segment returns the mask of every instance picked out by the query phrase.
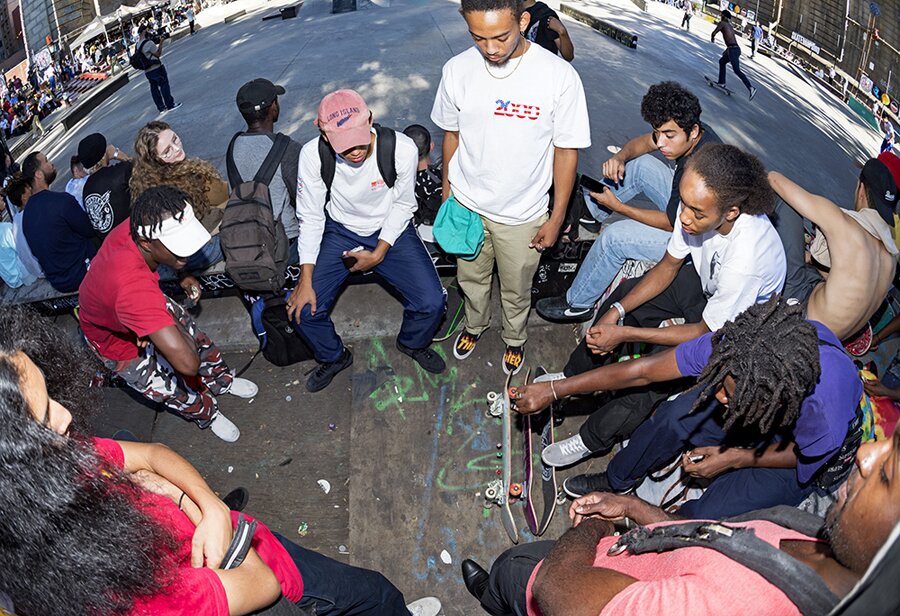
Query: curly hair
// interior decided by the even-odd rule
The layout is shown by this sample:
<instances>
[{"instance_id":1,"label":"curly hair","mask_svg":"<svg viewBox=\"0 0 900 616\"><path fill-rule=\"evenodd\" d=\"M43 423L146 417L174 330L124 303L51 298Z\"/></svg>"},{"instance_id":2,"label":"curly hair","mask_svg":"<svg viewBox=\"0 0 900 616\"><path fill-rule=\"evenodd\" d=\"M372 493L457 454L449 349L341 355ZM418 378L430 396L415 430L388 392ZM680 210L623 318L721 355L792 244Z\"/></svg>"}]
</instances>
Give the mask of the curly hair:
<instances>
[{"instance_id":1,"label":"curly hair","mask_svg":"<svg viewBox=\"0 0 900 616\"><path fill-rule=\"evenodd\" d=\"M487 12L507 10L512 11L517 20L521 16L524 10L522 6L522 0L461 0L461 7L460 9L463 14L471 12Z\"/></svg>"},{"instance_id":2,"label":"curly hair","mask_svg":"<svg viewBox=\"0 0 900 616\"><path fill-rule=\"evenodd\" d=\"M135 599L160 593L172 581L166 572L175 570L169 557L174 541L169 532L134 505L144 496L122 471L99 458L91 442L83 437L59 435L35 419L23 391L20 353L27 355L44 373L49 395L71 409L77 418L89 383L84 379L89 363L83 353L53 324L25 307L8 308L0 325L0 459L4 468L0 476L0 555L4 572L0 579L0 592L7 594L20 614L104 614L129 612Z\"/></svg>"},{"instance_id":3,"label":"curly hair","mask_svg":"<svg viewBox=\"0 0 900 616\"><path fill-rule=\"evenodd\" d=\"M695 410L721 386L726 376L731 375L736 383L724 413L724 428L726 432L740 420L741 427L756 426L763 435L769 434L772 429L790 426L798 417L803 400L816 384L821 374L818 334L814 326L802 318L803 308L798 304L791 305L778 294L764 303L753 305L712 335L713 354L697 381L702 393L694 405Z\"/></svg>"},{"instance_id":4,"label":"curly hair","mask_svg":"<svg viewBox=\"0 0 900 616\"><path fill-rule=\"evenodd\" d=\"M690 133L693 127L700 124L701 106L697 97L675 81L665 81L651 86L643 98L641 104L641 117L656 130L671 119L686 132Z\"/></svg>"},{"instance_id":5,"label":"curly hair","mask_svg":"<svg viewBox=\"0 0 900 616\"><path fill-rule=\"evenodd\" d=\"M702 178L705 185L717 196L720 212L724 213L732 207L737 207L742 213L751 215L771 214L775 207L775 194L768 181L766 171L760 160L732 145L720 144L707 144L698 149L691 157L686 168L691 170Z\"/></svg>"},{"instance_id":6,"label":"curly hair","mask_svg":"<svg viewBox=\"0 0 900 616\"><path fill-rule=\"evenodd\" d=\"M209 203L207 193L214 184L223 180L216 168L208 162L197 158L190 158L174 163L166 163L159 158L156 151L159 134L172 127L166 123L161 121L152 121L139 130L134 145L135 156L133 169L129 185L133 201L149 188L165 185L172 186L187 194L198 218L202 220L214 204Z\"/></svg>"},{"instance_id":7,"label":"curly hair","mask_svg":"<svg viewBox=\"0 0 900 616\"><path fill-rule=\"evenodd\" d=\"M22 173L16 173L11 176L4 189L5 194L15 206L22 208L27 201L26 194L32 191L31 181L26 178Z\"/></svg>"}]
</instances>

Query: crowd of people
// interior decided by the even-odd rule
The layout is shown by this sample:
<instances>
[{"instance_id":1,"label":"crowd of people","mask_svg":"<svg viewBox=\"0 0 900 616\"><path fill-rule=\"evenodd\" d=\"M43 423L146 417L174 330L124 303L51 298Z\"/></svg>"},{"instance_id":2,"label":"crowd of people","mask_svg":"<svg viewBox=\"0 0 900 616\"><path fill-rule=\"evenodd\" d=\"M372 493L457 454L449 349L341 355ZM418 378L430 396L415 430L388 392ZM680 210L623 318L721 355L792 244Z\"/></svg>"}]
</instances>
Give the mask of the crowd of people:
<instances>
[{"instance_id":1,"label":"crowd of people","mask_svg":"<svg viewBox=\"0 0 900 616\"><path fill-rule=\"evenodd\" d=\"M350 567L298 546L258 521L248 540L240 515L217 498L189 462L164 446L89 437L89 410L96 405L86 372L101 364L141 395L230 443L241 430L219 410L219 396L255 397L258 385L236 375L184 306L162 292L160 280L176 279L191 303L200 301L203 287L193 274L223 261L238 286L258 292L268 285L317 363L305 386L321 392L354 360L330 317L334 301L352 273L376 271L404 305L396 348L429 373L447 370L431 343L446 310L447 295L420 234L425 226L443 250L458 257L457 280L465 299L465 319L453 343L454 361L466 361L491 326L491 289L499 278L503 372L516 375L525 364L532 281L543 252L557 246L577 179L579 151L591 145L589 108L567 30L546 4L517 0L462 0L461 12L475 45L446 61L430 116L442 132L442 167L431 166L432 136L419 124L400 132L381 126L360 93L343 88L323 96L316 113L317 137L302 145L276 129L286 88L259 77L239 87L234 102L247 127L225 144L226 178L209 162L191 156L171 125L156 119L139 129L130 155L96 132L80 140L65 192L52 190L57 170L43 152L29 152L5 189L14 220L0 230L4 279L13 286L44 277L60 293L79 293L78 319L87 345L77 346L28 309L12 309L0 323L0 454L7 467L0 492L0 535L18 540L0 543L5 572L0 589L21 614L94 613L277 613L437 615L441 603L431 596L408 604L394 584L377 572ZM805 189L702 122L700 100L679 82L652 84L638 105L649 130L627 142L602 165L603 190L589 192L588 211L605 224L566 294L537 302L537 313L556 322L593 322L560 372L549 372L512 392L513 409L522 415L589 415L576 434L542 450L547 467L570 467L622 445L601 473L573 475L564 482L574 526L557 541L521 545L499 556L488 569L468 558L461 565L466 588L490 614L805 613L809 597L828 607L850 593L900 520L900 434L878 434L861 410L862 382L844 345L866 331L897 277L900 158L887 151L864 163L847 209ZM644 480L673 463L695 490L675 508L663 509L636 495ZM769 562L806 573L782 582L759 572ZM665 555L640 545L676 535L688 539ZM654 264L640 277L621 281L622 266L632 260ZM708 535L754 538L731 549L709 547ZM618 538L611 522L627 519L641 528ZM294 288L282 289L287 263L300 266ZM721 64L740 74L736 55L726 50ZM630 203L641 193L653 204L648 209ZM807 245L804 220L816 228Z\"/></svg>"}]
</instances>

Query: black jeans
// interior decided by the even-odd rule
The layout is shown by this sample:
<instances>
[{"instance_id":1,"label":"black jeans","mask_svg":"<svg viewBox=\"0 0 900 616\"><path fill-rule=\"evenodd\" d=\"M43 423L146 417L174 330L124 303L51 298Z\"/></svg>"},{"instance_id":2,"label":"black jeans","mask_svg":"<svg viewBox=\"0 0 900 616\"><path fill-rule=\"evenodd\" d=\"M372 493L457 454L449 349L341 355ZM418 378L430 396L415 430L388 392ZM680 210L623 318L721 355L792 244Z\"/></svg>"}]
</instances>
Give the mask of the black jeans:
<instances>
[{"instance_id":1,"label":"black jeans","mask_svg":"<svg viewBox=\"0 0 900 616\"><path fill-rule=\"evenodd\" d=\"M539 541L513 547L502 553L491 566L488 586L480 599L482 606L489 614L496 616L527 616L526 589L528 581L537 564L546 557L555 545L555 541Z\"/></svg>"},{"instance_id":2,"label":"black jeans","mask_svg":"<svg viewBox=\"0 0 900 616\"><path fill-rule=\"evenodd\" d=\"M720 58L719 63L719 70L718 83L725 86L726 80L725 72L727 64L730 62L734 72L749 91L752 87L750 81L741 70L740 65L740 60L741 50L737 45L727 47Z\"/></svg>"},{"instance_id":3,"label":"black jeans","mask_svg":"<svg viewBox=\"0 0 900 616\"><path fill-rule=\"evenodd\" d=\"M303 598L298 605L314 604L317 616L345 615L350 616L362 615L373 616L410 616L402 593L379 572L348 565L297 545L275 532L276 537L286 549L300 572L304 585Z\"/></svg>"}]
</instances>

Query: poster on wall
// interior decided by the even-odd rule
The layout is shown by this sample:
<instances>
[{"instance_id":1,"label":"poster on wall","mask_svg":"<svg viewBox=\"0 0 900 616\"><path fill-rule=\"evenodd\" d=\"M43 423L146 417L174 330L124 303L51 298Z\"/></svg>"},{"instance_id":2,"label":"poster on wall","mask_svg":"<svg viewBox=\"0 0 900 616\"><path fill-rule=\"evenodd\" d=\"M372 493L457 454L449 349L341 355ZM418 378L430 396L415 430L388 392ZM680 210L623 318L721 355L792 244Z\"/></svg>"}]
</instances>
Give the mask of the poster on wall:
<instances>
[{"instance_id":1,"label":"poster on wall","mask_svg":"<svg viewBox=\"0 0 900 616\"><path fill-rule=\"evenodd\" d=\"M872 80L864 73L861 73L859 81L859 86L862 91L867 92L871 92L874 84Z\"/></svg>"},{"instance_id":2,"label":"poster on wall","mask_svg":"<svg viewBox=\"0 0 900 616\"><path fill-rule=\"evenodd\" d=\"M42 70L47 68L52 62L52 58L50 52L46 47L32 57L32 61Z\"/></svg>"}]
</instances>

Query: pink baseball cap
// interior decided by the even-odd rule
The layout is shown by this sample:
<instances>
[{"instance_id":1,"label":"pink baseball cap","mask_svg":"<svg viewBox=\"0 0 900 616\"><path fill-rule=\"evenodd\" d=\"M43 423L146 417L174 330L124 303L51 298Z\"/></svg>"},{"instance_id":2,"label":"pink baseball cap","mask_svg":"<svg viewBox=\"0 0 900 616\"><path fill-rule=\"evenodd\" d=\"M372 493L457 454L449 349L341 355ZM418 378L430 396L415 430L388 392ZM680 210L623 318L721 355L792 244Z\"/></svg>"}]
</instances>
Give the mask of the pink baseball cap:
<instances>
[{"instance_id":1,"label":"pink baseball cap","mask_svg":"<svg viewBox=\"0 0 900 616\"><path fill-rule=\"evenodd\" d=\"M338 90L327 95L323 98L319 106L316 124L325 134L334 151L340 153L353 148L368 144L370 140L370 112L363 98L356 92L352 90Z\"/></svg>"}]
</instances>

